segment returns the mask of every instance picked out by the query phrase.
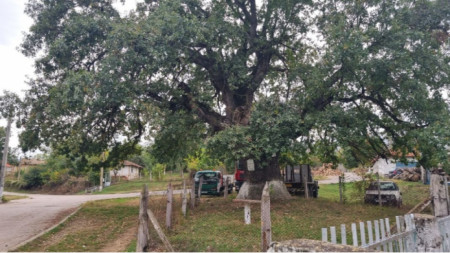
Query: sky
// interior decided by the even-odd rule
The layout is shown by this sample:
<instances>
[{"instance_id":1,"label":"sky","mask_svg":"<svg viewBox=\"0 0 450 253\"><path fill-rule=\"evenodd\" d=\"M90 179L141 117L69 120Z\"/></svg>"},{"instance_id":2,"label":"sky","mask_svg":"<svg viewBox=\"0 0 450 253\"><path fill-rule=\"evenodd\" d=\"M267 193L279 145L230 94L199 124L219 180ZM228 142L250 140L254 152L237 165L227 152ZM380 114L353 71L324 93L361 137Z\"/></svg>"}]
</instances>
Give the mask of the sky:
<instances>
[{"instance_id":1,"label":"sky","mask_svg":"<svg viewBox=\"0 0 450 253\"><path fill-rule=\"evenodd\" d=\"M26 82L27 76L32 77L34 72L33 67L33 60L22 55L17 49L21 42L23 37L23 33L32 25L32 19L27 16L24 12L26 0L1 0L0 3L0 91L2 95L4 90L5 90L14 92L23 98L24 94L24 91L27 87ZM20 131L13 126L10 144L11 147L18 147L18 132ZM0 126L6 127L6 120L0 120Z\"/></svg>"},{"instance_id":2,"label":"sky","mask_svg":"<svg viewBox=\"0 0 450 253\"><path fill-rule=\"evenodd\" d=\"M20 45L23 39L23 35L29 28L34 21L24 13L25 7L27 0L0 0L0 95L6 90L13 92L23 98L27 87L26 81L34 76L34 71L33 66L34 60L23 55L17 49ZM129 10L133 8L139 0L127 0L124 6L118 0L115 5L119 10L122 16L127 14ZM10 147L18 147L18 133L21 131L13 126L10 143ZM0 119L0 126L6 127L6 120Z\"/></svg>"}]
</instances>

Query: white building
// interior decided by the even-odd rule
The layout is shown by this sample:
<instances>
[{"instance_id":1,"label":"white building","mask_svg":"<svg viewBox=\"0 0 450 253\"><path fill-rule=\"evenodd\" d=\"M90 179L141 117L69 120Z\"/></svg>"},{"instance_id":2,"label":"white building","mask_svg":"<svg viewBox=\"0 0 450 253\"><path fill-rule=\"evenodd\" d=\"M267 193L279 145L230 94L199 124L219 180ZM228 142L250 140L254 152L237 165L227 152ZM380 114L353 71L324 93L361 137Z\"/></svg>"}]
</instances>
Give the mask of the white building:
<instances>
[{"instance_id":1,"label":"white building","mask_svg":"<svg viewBox=\"0 0 450 253\"><path fill-rule=\"evenodd\" d=\"M391 172L398 168L400 169L403 168L415 168L417 165L417 161L415 158L414 154L410 153L405 156L407 160L407 164L401 162L392 157L390 157L386 159L382 158L378 158L373 165L369 170L370 172L374 173L378 173L381 175L387 175Z\"/></svg>"},{"instance_id":2,"label":"white building","mask_svg":"<svg viewBox=\"0 0 450 253\"><path fill-rule=\"evenodd\" d=\"M119 177L128 180L136 179L140 178L142 171L143 167L135 163L126 160L123 162L123 166L119 169L115 170L111 170L110 173L111 178Z\"/></svg>"}]
</instances>

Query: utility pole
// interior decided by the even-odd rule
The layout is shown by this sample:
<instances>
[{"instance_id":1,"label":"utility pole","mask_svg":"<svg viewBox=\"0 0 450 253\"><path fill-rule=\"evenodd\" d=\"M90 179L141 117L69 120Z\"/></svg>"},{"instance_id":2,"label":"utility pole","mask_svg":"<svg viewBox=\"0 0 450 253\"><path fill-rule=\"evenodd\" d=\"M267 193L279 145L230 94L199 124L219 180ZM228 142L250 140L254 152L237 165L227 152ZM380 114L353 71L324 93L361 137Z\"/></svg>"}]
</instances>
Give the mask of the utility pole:
<instances>
[{"instance_id":1,"label":"utility pole","mask_svg":"<svg viewBox=\"0 0 450 253\"><path fill-rule=\"evenodd\" d=\"M9 117L7 121L6 135L5 140L3 151L3 155L2 159L0 175L0 203L4 202L3 201L3 192L5 177L6 170L6 166L8 154L9 142L11 126L11 118Z\"/></svg>"}]
</instances>

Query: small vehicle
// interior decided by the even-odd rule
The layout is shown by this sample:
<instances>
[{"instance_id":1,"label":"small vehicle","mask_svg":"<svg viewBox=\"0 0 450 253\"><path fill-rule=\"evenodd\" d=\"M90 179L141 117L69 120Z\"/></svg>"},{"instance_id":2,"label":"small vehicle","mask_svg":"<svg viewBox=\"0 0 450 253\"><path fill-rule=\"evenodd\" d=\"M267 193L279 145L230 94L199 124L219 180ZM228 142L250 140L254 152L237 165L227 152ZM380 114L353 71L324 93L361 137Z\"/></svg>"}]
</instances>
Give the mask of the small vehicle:
<instances>
[{"instance_id":1,"label":"small vehicle","mask_svg":"<svg viewBox=\"0 0 450 253\"><path fill-rule=\"evenodd\" d=\"M380 181L380 192L382 205L390 205L400 207L402 204L402 197L399 188L396 183L389 181ZM368 204L379 204L379 199L378 182L372 182L366 190L365 195L364 202Z\"/></svg>"},{"instance_id":2,"label":"small vehicle","mask_svg":"<svg viewBox=\"0 0 450 253\"><path fill-rule=\"evenodd\" d=\"M204 195L216 195L218 196L223 194L225 189L225 181L221 172L219 171L206 170L204 171L200 171L196 172L194 176L195 186L195 194L198 195L198 190L200 182L201 177L202 179L201 194ZM228 193L232 193L232 188L233 184L229 183L228 188Z\"/></svg>"},{"instance_id":3,"label":"small vehicle","mask_svg":"<svg viewBox=\"0 0 450 253\"><path fill-rule=\"evenodd\" d=\"M239 192L239 190L244 182L245 182L245 173L244 169L246 165L246 162L242 160L235 162L235 170L234 181L235 181L234 185L236 192Z\"/></svg>"},{"instance_id":4,"label":"small vehicle","mask_svg":"<svg viewBox=\"0 0 450 253\"><path fill-rule=\"evenodd\" d=\"M283 179L288 191L292 194L305 194L305 188L304 177L307 181L306 184L308 189L309 195L315 198L319 197L318 196L318 191L320 187L318 185L318 181L314 181L311 173L311 169L309 164L304 164L300 165L290 166L291 165L286 166L282 172Z\"/></svg>"}]
</instances>

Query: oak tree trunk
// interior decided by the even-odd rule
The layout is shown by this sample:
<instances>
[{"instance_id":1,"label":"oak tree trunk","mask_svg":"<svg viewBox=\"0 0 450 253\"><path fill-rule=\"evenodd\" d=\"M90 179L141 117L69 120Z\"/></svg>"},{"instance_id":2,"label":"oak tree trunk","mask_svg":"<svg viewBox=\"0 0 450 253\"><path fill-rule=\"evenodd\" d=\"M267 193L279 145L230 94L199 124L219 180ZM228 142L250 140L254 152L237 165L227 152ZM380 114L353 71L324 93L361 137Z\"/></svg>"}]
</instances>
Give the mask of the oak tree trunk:
<instances>
[{"instance_id":1,"label":"oak tree trunk","mask_svg":"<svg viewBox=\"0 0 450 253\"><path fill-rule=\"evenodd\" d=\"M282 179L278 162L278 156L274 156L260 161L254 161L254 171L249 171L246 165L245 168L245 175L246 180L240 189L238 194L237 199L251 199L260 200L261 198L262 191L266 182L269 182L270 188L270 195L271 199L290 199L291 197ZM247 165L247 160L243 163Z\"/></svg>"}]
</instances>

